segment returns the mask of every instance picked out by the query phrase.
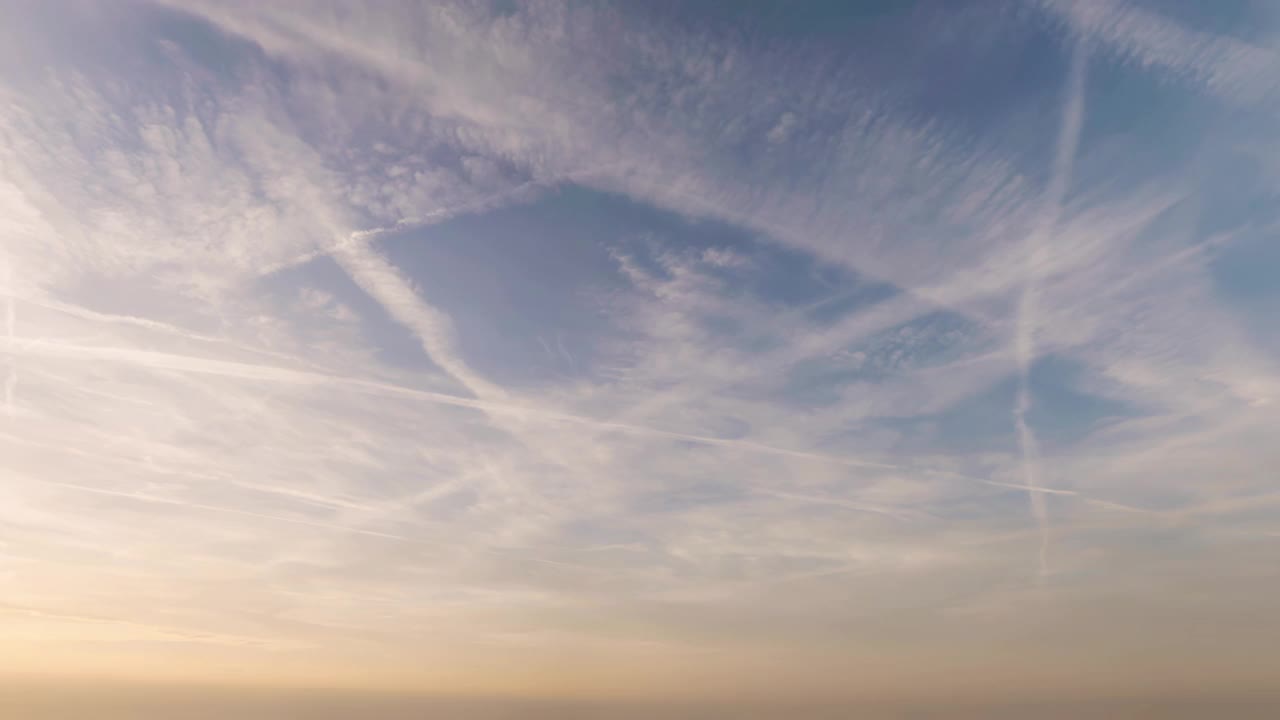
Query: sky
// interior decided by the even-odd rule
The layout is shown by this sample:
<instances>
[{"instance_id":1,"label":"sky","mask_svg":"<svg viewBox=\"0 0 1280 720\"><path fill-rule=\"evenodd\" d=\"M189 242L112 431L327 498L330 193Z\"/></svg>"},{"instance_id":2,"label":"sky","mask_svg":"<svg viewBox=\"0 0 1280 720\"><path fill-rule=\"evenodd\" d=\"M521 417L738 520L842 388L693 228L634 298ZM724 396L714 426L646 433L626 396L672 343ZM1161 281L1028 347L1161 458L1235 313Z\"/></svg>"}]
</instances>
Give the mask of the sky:
<instances>
[{"instance_id":1,"label":"sky","mask_svg":"<svg viewBox=\"0 0 1280 720\"><path fill-rule=\"evenodd\" d=\"M465 697L492 703L588 703L581 717L620 717L654 701L895 709L894 703L1167 703L1264 702L1280 683L1280 444L1280 7L1265 0L1000 0L912 2L246 2L213 0L0 2L0 683L55 700L166 687L161 704L319 687L370 703Z\"/></svg>"}]
</instances>

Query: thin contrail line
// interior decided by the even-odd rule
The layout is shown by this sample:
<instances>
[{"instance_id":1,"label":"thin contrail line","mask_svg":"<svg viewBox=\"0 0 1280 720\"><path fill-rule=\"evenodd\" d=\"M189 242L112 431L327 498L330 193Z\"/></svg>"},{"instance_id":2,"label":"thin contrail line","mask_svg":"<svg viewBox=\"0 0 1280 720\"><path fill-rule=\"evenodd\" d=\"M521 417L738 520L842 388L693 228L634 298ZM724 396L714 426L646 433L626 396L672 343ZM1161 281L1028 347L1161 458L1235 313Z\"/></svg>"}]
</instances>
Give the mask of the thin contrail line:
<instances>
[{"instance_id":1,"label":"thin contrail line","mask_svg":"<svg viewBox=\"0 0 1280 720\"><path fill-rule=\"evenodd\" d=\"M200 333L181 327L143 317L102 312L50 298L10 297L11 302L16 301L35 308L52 311L82 320L128 326L163 333L188 340L204 343L223 345L262 355L294 362L306 362L305 360L280 352L239 342L228 337Z\"/></svg>"},{"instance_id":2,"label":"thin contrail line","mask_svg":"<svg viewBox=\"0 0 1280 720\"><path fill-rule=\"evenodd\" d=\"M27 479L31 482L72 490L148 503L168 505L218 513L229 514L287 523L408 542L417 543L422 542L410 537L341 525L285 516L262 513L223 506L200 503L142 493L115 490L59 481L40 479Z\"/></svg>"},{"instance_id":3,"label":"thin contrail line","mask_svg":"<svg viewBox=\"0 0 1280 720\"><path fill-rule=\"evenodd\" d=\"M1052 250L1047 246L1059 221L1072 173L1072 166L1079 144L1084 107L1084 87L1087 59L1083 41L1077 40L1071 50L1071 61L1066 84L1066 95L1050 178L1045 194L1045 207L1040 221L1028 236L1026 244L1026 278L1019 303L1014 347L1019 373L1017 392L1013 413L1022 462L1024 480L1032 513L1040 529L1039 571L1042 578L1049 573L1047 558L1050 532L1050 522L1045 494L1037 491L1040 487L1040 453L1038 440L1027 418L1032 406L1030 371L1036 355L1036 336L1039 320L1040 272Z\"/></svg>"},{"instance_id":4,"label":"thin contrail line","mask_svg":"<svg viewBox=\"0 0 1280 720\"><path fill-rule=\"evenodd\" d=\"M385 258L366 244L361 237L331 255L357 286L383 307L391 317L410 331L418 341L423 351L445 372L478 398L500 400L506 397L506 392L480 375L467 365L458 348L455 330L451 319L448 315L420 298L411 283Z\"/></svg>"},{"instance_id":5,"label":"thin contrail line","mask_svg":"<svg viewBox=\"0 0 1280 720\"><path fill-rule=\"evenodd\" d=\"M0 613L70 622L114 625L154 632L164 636L190 641L242 646L276 644L266 639L249 636L232 635L198 630L189 630L176 626L156 624L114 617L71 613L6 603L0 605Z\"/></svg>"},{"instance_id":6,"label":"thin contrail line","mask_svg":"<svg viewBox=\"0 0 1280 720\"><path fill-rule=\"evenodd\" d=\"M20 353L49 357L85 357L106 361L124 362L158 369L301 386L344 386L354 390L500 414L582 425L629 434L663 438L703 445L716 446L852 466L892 470L908 470L907 466L834 456L784 448L747 441L710 437L573 415L504 401L471 398L375 381L292 368L204 358L154 351L95 346L83 346L42 339L15 338L10 344Z\"/></svg>"},{"instance_id":7,"label":"thin contrail line","mask_svg":"<svg viewBox=\"0 0 1280 720\"><path fill-rule=\"evenodd\" d=\"M46 479L23 478L28 482L75 491L145 503L165 505L221 514L233 515L345 533L374 537L425 546L438 547L438 543L408 536L371 530L365 528L257 512L224 506L201 503L137 492L123 491ZM601 568L555 560L535 555L519 555L523 560L556 567L595 572L611 572ZM520 547L479 546L473 549L486 554L503 557L511 557L527 549Z\"/></svg>"},{"instance_id":8,"label":"thin contrail line","mask_svg":"<svg viewBox=\"0 0 1280 720\"><path fill-rule=\"evenodd\" d=\"M475 200L437 209L415 216L403 218L387 226L358 231L348 237L344 237L331 245L311 250L286 260L265 266L259 274L268 275L304 263L319 257L340 252L354 241L368 241L388 234L430 227L454 218L475 214L508 205L534 199L539 191L547 190L566 183L578 183L611 168L616 164L607 164L598 167L568 173L551 178L531 179L505 190L499 191Z\"/></svg>"},{"instance_id":9,"label":"thin contrail line","mask_svg":"<svg viewBox=\"0 0 1280 720\"><path fill-rule=\"evenodd\" d=\"M780 491L770 491L764 490L757 493L761 495L803 503L817 504L846 509L855 512L891 517L897 520L911 520L911 512L900 509L860 503L839 498L810 495Z\"/></svg>"},{"instance_id":10,"label":"thin contrail line","mask_svg":"<svg viewBox=\"0 0 1280 720\"><path fill-rule=\"evenodd\" d=\"M1031 493L1072 497L1076 498L1088 504L1105 509L1136 513L1155 514L1152 510L1086 496L1078 491L1040 486L1032 486L988 480L979 480L983 483L992 486L1021 490Z\"/></svg>"},{"instance_id":11,"label":"thin contrail line","mask_svg":"<svg viewBox=\"0 0 1280 720\"><path fill-rule=\"evenodd\" d=\"M338 386L359 392L426 402L431 404L596 428L635 436L665 439L699 445L871 470L917 472L953 480L1027 490L1034 494L1071 494L1086 502L1143 512L1147 511L1088 497L1074 491L997 482L949 470L896 464L858 458L791 449L744 440L718 438L568 414L514 403L464 397L376 381L322 373L315 371L222 360L215 360L155 351L73 345L42 339L28 340L16 338L9 341L18 352L47 357L87 357L99 360L129 363L158 369L255 381L281 383L300 387L317 386Z\"/></svg>"}]
</instances>

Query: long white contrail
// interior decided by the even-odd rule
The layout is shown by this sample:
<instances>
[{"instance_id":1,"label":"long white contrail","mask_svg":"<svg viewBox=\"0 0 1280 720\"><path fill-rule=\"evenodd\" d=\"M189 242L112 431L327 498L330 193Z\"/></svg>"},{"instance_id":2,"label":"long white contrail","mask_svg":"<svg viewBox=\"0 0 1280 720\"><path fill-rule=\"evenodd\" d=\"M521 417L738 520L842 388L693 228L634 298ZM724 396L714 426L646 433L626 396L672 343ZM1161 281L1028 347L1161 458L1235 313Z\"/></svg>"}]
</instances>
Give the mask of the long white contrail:
<instances>
[{"instance_id":1,"label":"long white contrail","mask_svg":"<svg viewBox=\"0 0 1280 720\"><path fill-rule=\"evenodd\" d=\"M390 225L356 232L351 236L366 241L394 233L426 228L459 217L477 214L501 207L535 199L539 193L563 184L582 183L618 167L620 163L607 163L549 178L531 179L510 188L480 198L473 201L436 209L419 215L403 218ZM301 264L319 257L334 254L349 245L351 237L341 237L332 245L313 249L283 261L265 266L258 272L262 275L268 275Z\"/></svg>"},{"instance_id":2,"label":"long white contrail","mask_svg":"<svg viewBox=\"0 0 1280 720\"><path fill-rule=\"evenodd\" d=\"M172 336L201 343L215 344L243 350L258 355L272 357L294 363L305 363L304 359L265 348L243 343L226 336L211 335L197 332L181 327L143 317L103 312L52 298L27 295L20 297L14 295L9 298L13 307L20 303L35 309L51 311L74 318L91 322L132 327L148 331L162 333Z\"/></svg>"},{"instance_id":3,"label":"long white contrail","mask_svg":"<svg viewBox=\"0 0 1280 720\"><path fill-rule=\"evenodd\" d=\"M35 478L24 478L27 483L44 485L93 494L120 498L144 503L168 505L216 513L237 515L282 523L288 523L323 529L417 543L421 541L411 537L297 517L269 514L238 508L196 502L141 492L118 490L87 485Z\"/></svg>"},{"instance_id":4,"label":"long white contrail","mask_svg":"<svg viewBox=\"0 0 1280 720\"><path fill-rule=\"evenodd\" d=\"M388 261L370 247L364 237L356 236L331 255L360 288L383 307L396 321L410 330L419 341L424 352L442 369L478 398L484 400L502 400L507 396L503 390L475 372L463 359L457 347L453 324L448 315L421 299L409 281Z\"/></svg>"},{"instance_id":5,"label":"long white contrail","mask_svg":"<svg viewBox=\"0 0 1280 720\"><path fill-rule=\"evenodd\" d=\"M507 400L471 398L365 379L325 373L312 370L206 358L141 349L79 345L39 338L2 338L11 353L47 358L81 358L104 362L116 362L157 369L303 387L338 387L353 391L478 411L494 416L573 425L598 431L668 440L755 454L876 471L918 472L943 479L1024 490L1034 496L1055 495L1070 496L1099 507L1145 513L1150 511L1083 495L1077 491L994 481L948 470L881 462L873 460L792 449L745 440L713 437L576 415ZM33 442L1 432L0 437L26 442ZM62 446L62 452L75 451Z\"/></svg>"},{"instance_id":6,"label":"long white contrail","mask_svg":"<svg viewBox=\"0 0 1280 720\"><path fill-rule=\"evenodd\" d=\"M873 469L906 470L905 466L784 448L743 440L718 438L580 416L505 400L471 398L358 378L354 378L302 369L206 358L141 349L77 345L54 340L15 338L7 341L11 352L36 357L59 358L87 358L99 361L125 363L158 369L304 387L344 387L355 391L474 410L496 415L572 424L631 435L666 439L769 455Z\"/></svg>"},{"instance_id":7,"label":"long white contrail","mask_svg":"<svg viewBox=\"0 0 1280 720\"><path fill-rule=\"evenodd\" d=\"M1027 419L1032 405L1030 386L1030 370L1036 355L1036 334L1039 322L1040 274L1052 251L1050 244L1062 214L1063 205L1072 175L1072 167L1078 148L1084 111L1084 95L1087 58L1083 40L1077 40L1072 49L1061 122L1040 222L1029 233L1026 243L1026 277L1018 306L1014 347L1019 373L1017 392L1013 413L1021 455L1024 483L1027 488L1031 511L1040 529L1039 571L1042 578L1049 573L1047 556L1050 532L1050 523L1045 493L1039 492L1041 468L1039 442Z\"/></svg>"}]
</instances>

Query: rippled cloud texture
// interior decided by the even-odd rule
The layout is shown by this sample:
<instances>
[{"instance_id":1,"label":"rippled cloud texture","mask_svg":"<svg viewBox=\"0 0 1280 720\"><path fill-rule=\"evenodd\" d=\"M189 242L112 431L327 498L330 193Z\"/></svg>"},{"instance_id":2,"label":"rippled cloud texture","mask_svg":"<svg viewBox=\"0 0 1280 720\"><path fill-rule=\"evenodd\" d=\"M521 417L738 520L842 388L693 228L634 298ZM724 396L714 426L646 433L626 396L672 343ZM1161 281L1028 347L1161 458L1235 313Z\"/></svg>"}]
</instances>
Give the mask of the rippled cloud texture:
<instances>
[{"instance_id":1,"label":"rippled cloud texture","mask_svg":"<svg viewBox=\"0 0 1280 720\"><path fill-rule=\"evenodd\" d=\"M557 698L810 701L1158 697L1256 693L1280 683L1280 442L1280 9L1268 2L631 3L83 2L0 2L0 638L0 674L176 683L307 685Z\"/></svg>"}]
</instances>

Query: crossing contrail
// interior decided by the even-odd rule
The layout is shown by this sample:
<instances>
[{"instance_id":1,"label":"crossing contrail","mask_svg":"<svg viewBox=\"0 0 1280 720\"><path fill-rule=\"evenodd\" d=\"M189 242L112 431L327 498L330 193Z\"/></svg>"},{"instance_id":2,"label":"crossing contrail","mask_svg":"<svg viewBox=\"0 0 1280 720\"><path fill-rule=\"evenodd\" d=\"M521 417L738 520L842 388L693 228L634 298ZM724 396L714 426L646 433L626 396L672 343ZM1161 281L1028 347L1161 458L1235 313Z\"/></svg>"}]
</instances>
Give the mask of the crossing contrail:
<instances>
[{"instance_id":1,"label":"crossing contrail","mask_svg":"<svg viewBox=\"0 0 1280 720\"><path fill-rule=\"evenodd\" d=\"M1030 371L1036 355L1036 334L1039 322L1040 274L1053 249L1049 246L1062 214L1062 208L1071 179L1073 162L1078 149L1084 110L1084 89L1087 59L1083 41L1077 40L1072 49L1061 122L1049 181L1044 196L1045 207L1037 224L1028 235L1026 243L1026 275L1018 307L1014 347L1019 372L1017 391L1013 413L1021 456L1024 483L1027 488L1031 511L1040 529L1039 569L1041 578L1048 574L1048 552L1050 525L1045 493L1039 492L1041 469L1039 441L1027 418L1032 406Z\"/></svg>"}]
</instances>

